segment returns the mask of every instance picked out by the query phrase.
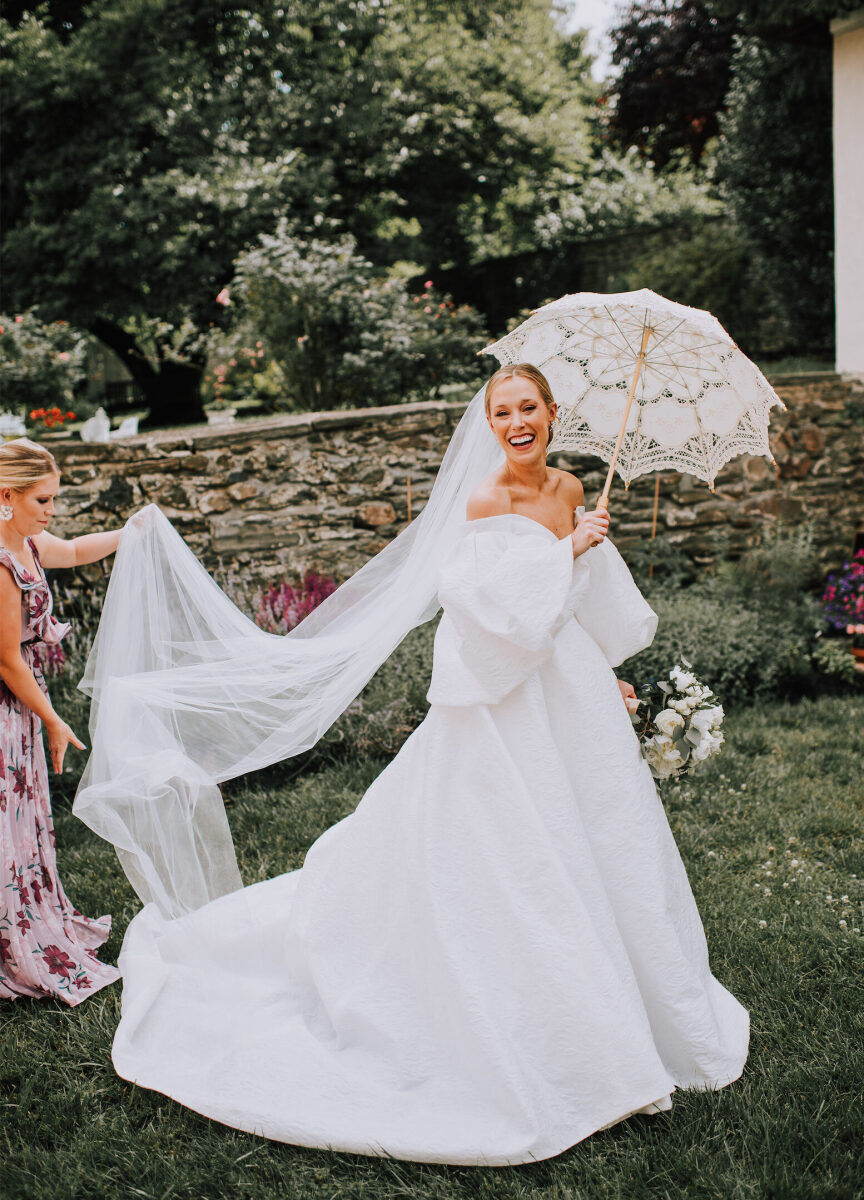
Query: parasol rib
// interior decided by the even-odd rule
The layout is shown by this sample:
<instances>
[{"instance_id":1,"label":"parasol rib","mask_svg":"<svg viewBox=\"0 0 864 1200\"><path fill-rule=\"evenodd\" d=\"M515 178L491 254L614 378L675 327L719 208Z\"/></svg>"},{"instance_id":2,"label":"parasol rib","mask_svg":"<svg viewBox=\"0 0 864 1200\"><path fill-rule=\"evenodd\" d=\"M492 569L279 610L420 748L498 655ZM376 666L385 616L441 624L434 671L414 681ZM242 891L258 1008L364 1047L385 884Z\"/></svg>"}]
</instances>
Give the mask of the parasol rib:
<instances>
[{"instance_id":1,"label":"parasol rib","mask_svg":"<svg viewBox=\"0 0 864 1200\"><path fill-rule=\"evenodd\" d=\"M643 333L641 345L637 358L636 368L630 386L621 426L619 430L609 467L604 489L597 506L599 510L608 508L608 499L615 467L623 438L638 380L645 359L647 342L652 330L650 326L646 323Z\"/></svg>"}]
</instances>

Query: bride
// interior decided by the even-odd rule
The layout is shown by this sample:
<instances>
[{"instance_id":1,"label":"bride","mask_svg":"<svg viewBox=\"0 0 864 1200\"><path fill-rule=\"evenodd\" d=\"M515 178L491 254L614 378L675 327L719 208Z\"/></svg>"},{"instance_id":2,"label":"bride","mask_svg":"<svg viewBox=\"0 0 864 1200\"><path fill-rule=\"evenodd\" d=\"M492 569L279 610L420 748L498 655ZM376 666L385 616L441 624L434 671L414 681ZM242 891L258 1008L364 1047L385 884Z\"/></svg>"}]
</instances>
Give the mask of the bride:
<instances>
[{"instance_id":1,"label":"bride","mask_svg":"<svg viewBox=\"0 0 864 1200\"><path fill-rule=\"evenodd\" d=\"M410 528L284 639L263 634L233 608L156 509L124 535L85 682L94 697L93 754L75 805L77 814L113 843L146 906L130 924L120 956L124 1002L112 1054L119 1075L228 1125L297 1145L444 1163L502 1165L547 1158L630 1115L668 1110L675 1088L719 1089L740 1076L748 1051L749 1013L711 974L703 929L681 858L622 698L634 691L612 669L652 640L658 622L609 538L605 511L584 512L581 483L545 463L557 408L541 371L524 363L500 369L472 402L452 441L427 508ZM436 635L428 714L350 814L315 841L300 869L242 889L216 782L312 745L412 625L433 615L444 610Z\"/></svg>"}]
</instances>

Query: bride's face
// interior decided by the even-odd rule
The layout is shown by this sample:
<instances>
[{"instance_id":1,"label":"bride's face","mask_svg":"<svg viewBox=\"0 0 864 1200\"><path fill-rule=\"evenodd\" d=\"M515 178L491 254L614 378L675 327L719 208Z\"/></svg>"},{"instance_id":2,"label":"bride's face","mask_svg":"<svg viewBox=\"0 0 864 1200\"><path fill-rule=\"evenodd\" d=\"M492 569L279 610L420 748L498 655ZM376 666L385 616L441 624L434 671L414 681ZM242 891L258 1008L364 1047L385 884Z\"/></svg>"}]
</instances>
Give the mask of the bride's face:
<instances>
[{"instance_id":1,"label":"bride's face","mask_svg":"<svg viewBox=\"0 0 864 1200\"><path fill-rule=\"evenodd\" d=\"M536 385L532 380L516 376L502 381L496 385L490 398L489 415L489 425L510 461L527 464L544 458L549 437L549 426L556 414L557 406L547 407Z\"/></svg>"}]
</instances>

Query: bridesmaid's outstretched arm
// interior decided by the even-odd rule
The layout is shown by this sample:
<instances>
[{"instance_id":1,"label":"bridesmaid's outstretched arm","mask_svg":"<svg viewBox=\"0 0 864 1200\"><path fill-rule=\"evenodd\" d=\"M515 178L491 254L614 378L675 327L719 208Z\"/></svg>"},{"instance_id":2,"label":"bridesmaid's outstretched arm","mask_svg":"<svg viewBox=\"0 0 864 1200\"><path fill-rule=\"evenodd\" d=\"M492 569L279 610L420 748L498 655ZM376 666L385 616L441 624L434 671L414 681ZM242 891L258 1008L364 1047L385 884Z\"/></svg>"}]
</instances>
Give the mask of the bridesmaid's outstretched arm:
<instances>
[{"instance_id":1,"label":"bridesmaid's outstretched arm","mask_svg":"<svg viewBox=\"0 0 864 1200\"><path fill-rule=\"evenodd\" d=\"M62 539L46 531L36 535L34 539L43 565L47 568L66 568L84 565L98 561L114 553L118 547L122 532L122 528L83 535L68 539Z\"/></svg>"}]
</instances>

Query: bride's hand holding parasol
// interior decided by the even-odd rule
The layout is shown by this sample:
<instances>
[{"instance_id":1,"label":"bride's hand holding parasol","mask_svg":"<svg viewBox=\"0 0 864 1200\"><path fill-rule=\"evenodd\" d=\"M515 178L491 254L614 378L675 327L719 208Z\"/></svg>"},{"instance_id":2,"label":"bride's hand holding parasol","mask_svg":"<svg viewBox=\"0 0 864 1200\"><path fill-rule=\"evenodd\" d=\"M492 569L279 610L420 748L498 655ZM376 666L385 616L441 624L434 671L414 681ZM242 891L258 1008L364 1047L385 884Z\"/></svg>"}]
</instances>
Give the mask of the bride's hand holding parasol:
<instances>
[{"instance_id":1,"label":"bride's hand holding parasol","mask_svg":"<svg viewBox=\"0 0 864 1200\"><path fill-rule=\"evenodd\" d=\"M574 558L581 556L588 549L601 543L608 532L609 520L608 510L599 508L583 514L578 519L578 523L571 535L573 547Z\"/></svg>"}]
</instances>

